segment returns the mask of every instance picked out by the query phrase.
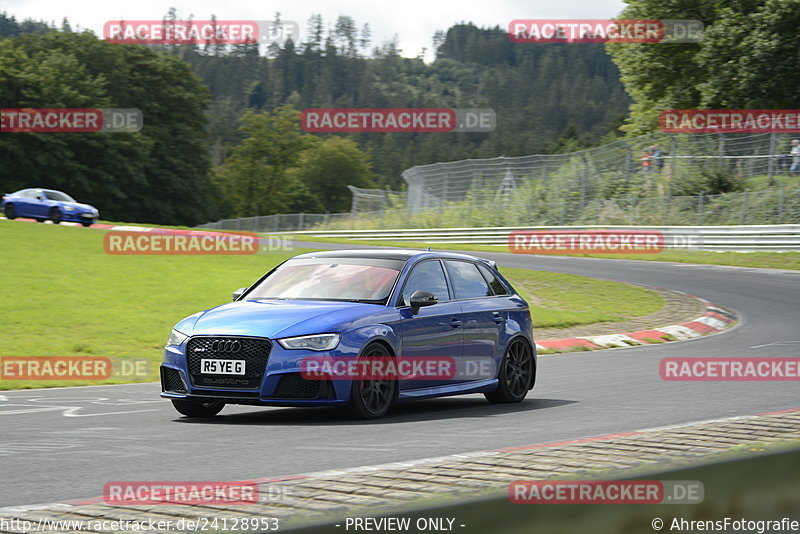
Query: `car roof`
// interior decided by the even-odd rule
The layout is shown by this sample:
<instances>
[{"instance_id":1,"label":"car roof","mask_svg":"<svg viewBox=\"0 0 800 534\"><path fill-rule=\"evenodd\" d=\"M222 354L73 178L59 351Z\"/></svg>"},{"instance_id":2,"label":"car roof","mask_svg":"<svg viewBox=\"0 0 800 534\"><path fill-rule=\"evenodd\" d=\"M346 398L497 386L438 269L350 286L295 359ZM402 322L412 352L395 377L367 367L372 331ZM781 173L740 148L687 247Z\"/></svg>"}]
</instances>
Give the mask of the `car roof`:
<instances>
[{"instance_id":1,"label":"car roof","mask_svg":"<svg viewBox=\"0 0 800 534\"><path fill-rule=\"evenodd\" d=\"M15 192L9 194L17 194L29 191L55 192L59 193L66 194L61 191L57 190L34 187L32 188L27 188L15 191Z\"/></svg>"},{"instance_id":2,"label":"car roof","mask_svg":"<svg viewBox=\"0 0 800 534\"><path fill-rule=\"evenodd\" d=\"M297 258L357 258L386 259L406 261L412 258L420 257L420 259L428 257L433 258L440 258L463 259L471 261L479 260L477 261L487 262L487 260L464 254L440 251L427 251L408 249L369 248L371 249L356 249L334 250L305 253L294 257Z\"/></svg>"}]
</instances>

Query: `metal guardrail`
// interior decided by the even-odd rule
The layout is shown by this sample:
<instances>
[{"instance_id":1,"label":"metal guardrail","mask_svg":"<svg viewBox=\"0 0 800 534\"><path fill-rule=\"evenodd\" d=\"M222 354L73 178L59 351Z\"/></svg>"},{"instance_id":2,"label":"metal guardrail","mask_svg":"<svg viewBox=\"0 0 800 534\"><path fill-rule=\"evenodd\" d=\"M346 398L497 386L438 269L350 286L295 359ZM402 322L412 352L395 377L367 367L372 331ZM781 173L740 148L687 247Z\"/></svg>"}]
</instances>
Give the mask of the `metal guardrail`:
<instances>
[{"instance_id":1,"label":"metal guardrail","mask_svg":"<svg viewBox=\"0 0 800 534\"><path fill-rule=\"evenodd\" d=\"M507 227L457 228L367 230L341 230L292 232L291 235L315 236L325 238L434 244L470 244L488 246L507 247L510 233L516 231L557 231L566 233L578 231L595 231L599 230L627 232L636 231L658 231L664 234L665 248L717 251L739 251L743 252L766 251L778 251L783 252L800 251L800 225L788 224L784 225L692 226L608 226L604 225L572 226L529 226Z\"/></svg>"}]
</instances>

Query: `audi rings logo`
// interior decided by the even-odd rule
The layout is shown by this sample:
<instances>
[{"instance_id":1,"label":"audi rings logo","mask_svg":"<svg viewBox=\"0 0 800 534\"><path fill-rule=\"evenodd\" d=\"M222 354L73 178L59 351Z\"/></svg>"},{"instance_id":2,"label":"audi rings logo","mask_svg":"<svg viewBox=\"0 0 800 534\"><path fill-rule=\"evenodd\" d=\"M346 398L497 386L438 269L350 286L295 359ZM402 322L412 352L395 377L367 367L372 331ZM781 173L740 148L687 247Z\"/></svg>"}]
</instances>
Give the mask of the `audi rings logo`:
<instances>
[{"instance_id":1,"label":"audi rings logo","mask_svg":"<svg viewBox=\"0 0 800 534\"><path fill-rule=\"evenodd\" d=\"M218 353L234 353L238 352L241 348L241 343L237 340L214 340L211 345L211 352Z\"/></svg>"}]
</instances>

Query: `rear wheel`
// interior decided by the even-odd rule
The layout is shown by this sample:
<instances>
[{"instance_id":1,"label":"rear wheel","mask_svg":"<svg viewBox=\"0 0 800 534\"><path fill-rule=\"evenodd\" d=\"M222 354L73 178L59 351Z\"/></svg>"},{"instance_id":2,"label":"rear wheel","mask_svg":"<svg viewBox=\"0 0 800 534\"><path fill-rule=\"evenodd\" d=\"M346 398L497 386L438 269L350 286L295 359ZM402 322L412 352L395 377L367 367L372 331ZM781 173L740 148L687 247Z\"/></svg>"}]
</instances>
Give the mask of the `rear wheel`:
<instances>
[{"instance_id":1,"label":"rear wheel","mask_svg":"<svg viewBox=\"0 0 800 534\"><path fill-rule=\"evenodd\" d=\"M4 209L5 217L10 220L15 218L16 216L15 209L13 205L11 204L7 204Z\"/></svg>"},{"instance_id":2,"label":"rear wheel","mask_svg":"<svg viewBox=\"0 0 800 534\"><path fill-rule=\"evenodd\" d=\"M91 226L92 223L90 222L83 222L81 223L84 227L88 227Z\"/></svg>"},{"instance_id":3,"label":"rear wheel","mask_svg":"<svg viewBox=\"0 0 800 534\"><path fill-rule=\"evenodd\" d=\"M488 401L494 403L513 403L522 401L533 383L535 372L535 367L531 347L522 339L516 339L510 344L502 361L498 377L499 383L497 390L484 394Z\"/></svg>"},{"instance_id":4,"label":"rear wheel","mask_svg":"<svg viewBox=\"0 0 800 534\"><path fill-rule=\"evenodd\" d=\"M397 395L398 381L394 378L389 377L385 379L373 380L352 380L350 401L346 408L348 415L357 419L377 419L384 416L394 402ZM367 346L362 355L363 358L392 358L389 350L383 345L379 343L374 343Z\"/></svg>"},{"instance_id":5,"label":"rear wheel","mask_svg":"<svg viewBox=\"0 0 800 534\"><path fill-rule=\"evenodd\" d=\"M49 217L51 221L55 224L59 224L61 222L62 218L62 214L60 209L58 208L54 208L50 210Z\"/></svg>"},{"instance_id":6,"label":"rear wheel","mask_svg":"<svg viewBox=\"0 0 800 534\"><path fill-rule=\"evenodd\" d=\"M221 411L225 405L225 403L219 402L201 402L173 399L172 403L175 409L184 416L196 418L208 418L213 417Z\"/></svg>"}]
</instances>

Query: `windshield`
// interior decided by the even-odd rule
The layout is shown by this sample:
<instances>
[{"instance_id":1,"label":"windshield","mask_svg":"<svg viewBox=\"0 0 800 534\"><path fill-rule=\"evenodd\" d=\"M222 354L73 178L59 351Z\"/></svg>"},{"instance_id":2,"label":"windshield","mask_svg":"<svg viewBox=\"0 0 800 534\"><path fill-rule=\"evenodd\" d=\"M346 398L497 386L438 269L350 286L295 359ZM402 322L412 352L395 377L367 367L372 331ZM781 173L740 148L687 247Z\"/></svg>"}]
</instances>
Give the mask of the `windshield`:
<instances>
[{"instance_id":1,"label":"windshield","mask_svg":"<svg viewBox=\"0 0 800 534\"><path fill-rule=\"evenodd\" d=\"M49 190L44 192L46 196L49 200L57 201L70 202L75 202L75 200L68 195L64 193L56 191L51 191Z\"/></svg>"},{"instance_id":2,"label":"windshield","mask_svg":"<svg viewBox=\"0 0 800 534\"><path fill-rule=\"evenodd\" d=\"M247 300L260 299L302 299L325 300L349 300L382 303L386 301L399 274L403 262L396 260L342 258L327 258L325 259L291 260L278 267L276 271L257 285L247 296Z\"/></svg>"}]
</instances>

